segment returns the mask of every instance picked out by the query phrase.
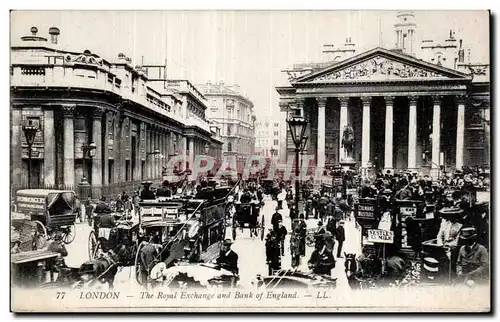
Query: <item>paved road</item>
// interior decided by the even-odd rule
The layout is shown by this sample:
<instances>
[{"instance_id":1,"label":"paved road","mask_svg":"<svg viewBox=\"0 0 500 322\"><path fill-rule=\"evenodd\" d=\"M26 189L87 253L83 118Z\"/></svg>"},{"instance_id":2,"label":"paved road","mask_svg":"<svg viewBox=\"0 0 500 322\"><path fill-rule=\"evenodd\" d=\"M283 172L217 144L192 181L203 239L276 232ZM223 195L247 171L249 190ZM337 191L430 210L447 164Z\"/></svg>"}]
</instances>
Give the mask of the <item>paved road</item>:
<instances>
[{"instance_id":1,"label":"paved road","mask_svg":"<svg viewBox=\"0 0 500 322\"><path fill-rule=\"evenodd\" d=\"M244 286L250 284L257 274L267 275L267 267L265 261L265 248L264 241L260 241L260 237L250 237L248 228L242 231L237 229L237 236L232 248L239 255L240 283ZM76 223L76 233L75 240L67 247L69 255L66 259L67 266L78 267L83 263L89 259L88 250L88 238L92 228L86 223ZM360 253L359 244L360 237L353 220L345 222L346 240L343 247L345 252ZM136 284L132 267L125 267L116 275L116 285L134 285ZM338 288L342 288L347 287L344 270L344 258L339 258L331 275L338 279L337 284ZM270 220L276 206L276 202L266 197L262 213L265 217L265 224L266 230L271 227ZM291 259L289 247L289 240L290 236L288 235L285 241L285 254L282 258L282 268L291 268ZM307 271L307 262L314 248L306 246L306 256L301 259L301 264L298 270ZM282 211L283 219L283 223L290 233L291 223L285 203ZM310 219L306 221L308 228L317 227L318 220ZM231 238L231 229L227 229L227 234L226 238ZM333 253L336 254L336 247Z\"/></svg>"}]
</instances>

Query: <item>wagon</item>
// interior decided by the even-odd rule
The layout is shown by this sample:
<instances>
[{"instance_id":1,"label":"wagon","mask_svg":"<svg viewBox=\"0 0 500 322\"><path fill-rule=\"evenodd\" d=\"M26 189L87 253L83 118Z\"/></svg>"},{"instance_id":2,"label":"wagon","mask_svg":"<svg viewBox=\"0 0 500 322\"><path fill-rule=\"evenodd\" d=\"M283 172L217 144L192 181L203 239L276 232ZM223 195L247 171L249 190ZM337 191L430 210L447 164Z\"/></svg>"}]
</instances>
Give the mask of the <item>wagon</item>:
<instances>
[{"instance_id":1,"label":"wagon","mask_svg":"<svg viewBox=\"0 0 500 322\"><path fill-rule=\"evenodd\" d=\"M139 228L139 224L132 221L118 221L117 226L113 228L100 230L101 229L93 230L89 233L88 242L88 248L89 260L93 260L99 257L103 253L105 253L111 250L119 256L119 266L129 266L133 265L136 253L140 243Z\"/></svg>"},{"instance_id":2,"label":"wagon","mask_svg":"<svg viewBox=\"0 0 500 322\"><path fill-rule=\"evenodd\" d=\"M29 216L36 226L36 231L47 239L50 239L56 231L61 232L64 243L69 244L75 239L76 230L75 229L75 222L76 216L74 212L76 195L73 191L63 190L31 189L26 189L17 191L16 199L18 212Z\"/></svg>"},{"instance_id":3,"label":"wagon","mask_svg":"<svg viewBox=\"0 0 500 322\"><path fill-rule=\"evenodd\" d=\"M237 231L238 227L242 233L244 229L249 229L250 233L250 237L259 236L262 241L264 239L265 223L265 216L260 214L260 210L261 206L260 202L251 202L249 203L235 203L236 212L232 219L232 237L234 241L236 239Z\"/></svg>"},{"instance_id":4,"label":"wagon","mask_svg":"<svg viewBox=\"0 0 500 322\"><path fill-rule=\"evenodd\" d=\"M207 199L167 198L144 201L140 203L141 209L140 218L140 228L143 232L146 243L140 244L135 260L137 283L142 284L146 283L145 277L151 273L151 265L162 263L168 266L178 262L208 262L218 258L225 235L225 198L224 189L215 191L215 197L224 194L224 198L214 199L214 194L207 195ZM141 249L150 242L160 248L151 263L142 263L140 256Z\"/></svg>"}]
</instances>

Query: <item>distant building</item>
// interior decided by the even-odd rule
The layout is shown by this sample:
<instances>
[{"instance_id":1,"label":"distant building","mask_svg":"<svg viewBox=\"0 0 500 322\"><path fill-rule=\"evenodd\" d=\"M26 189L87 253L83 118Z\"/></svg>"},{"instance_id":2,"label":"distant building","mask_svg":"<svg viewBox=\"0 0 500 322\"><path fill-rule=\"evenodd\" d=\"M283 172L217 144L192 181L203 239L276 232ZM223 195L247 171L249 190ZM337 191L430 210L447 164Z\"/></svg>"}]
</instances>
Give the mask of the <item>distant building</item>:
<instances>
[{"instance_id":1,"label":"distant building","mask_svg":"<svg viewBox=\"0 0 500 322\"><path fill-rule=\"evenodd\" d=\"M465 165L489 167L490 160L490 83L488 62L473 63L467 57L462 39L458 39L452 29L443 41L424 40L419 47L414 36L418 30L413 12L403 11L397 14L397 20L394 26L395 48L376 48L357 54L355 45L349 36L342 47L326 45L324 51L327 62L295 65L288 73L290 82L287 86L277 87L280 98L280 109L289 116L299 114L310 121L306 132L309 137L307 147L308 153L314 155L318 169L338 164L347 156L341 144L344 131L350 125L354 132L354 149L353 154L356 166L364 170L370 168L392 170L411 169L438 176L442 167L449 171L460 169ZM287 157L293 157L294 146L287 130Z\"/></svg>"},{"instance_id":2,"label":"distant building","mask_svg":"<svg viewBox=\"0 0 500 322\"><path fill-rule=\"evenodd\" d=\"M272 156L273 152L275 157L279 158L282 154L281 152L282 140L282 129L281 122L278 121L268 120L265 121L257 121L255 124L255 131L256 135L255 139L256 145L255 150L256 154L262 155L268 157Z\"/></svg>"},{"instance_id":3,"label":"distant building","mask_svg":"<svg viewBox=\"0 0 500 322\"><path fill-rule=\"evenodd\" d=\"M208 106L206 117L212 122L219 125L221 130L221 137L223 141L222 152L223 155L237 155L243 157L254 153L255 141L255 124L254 105L249 99L240 93L239 86L235 85L231 86L225 85L221 82L217 84L208 83L197 86L206 98Z\"/></svg>"}]
</instances>

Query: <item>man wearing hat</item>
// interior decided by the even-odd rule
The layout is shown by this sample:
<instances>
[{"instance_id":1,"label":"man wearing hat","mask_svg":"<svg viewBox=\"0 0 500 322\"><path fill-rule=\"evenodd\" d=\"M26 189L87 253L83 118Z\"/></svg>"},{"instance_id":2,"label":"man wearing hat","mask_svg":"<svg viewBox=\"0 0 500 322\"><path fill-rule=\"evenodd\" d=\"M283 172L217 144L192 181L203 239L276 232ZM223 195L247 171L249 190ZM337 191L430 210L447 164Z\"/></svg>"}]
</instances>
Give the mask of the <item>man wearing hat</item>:
<instances>
[{"instance_id":1,"label":"man wearing hat","mask_svg":"<svg viewBox=\"0 0 500 322\"><path fill-rule=\"evenodd\" d=\"M283 218L280 212L278 211L282 208L276 207L271 219L271 224L273 227L273 229L277 227L278 226L278 222L283 220Z\"/></svg>"},{"instance_id":2,"label":"man wearing hat","mask_svg":"<svg viewBox=\"0 0 500 322\"><path fill-rule=\"evenodd\" d=\"M21 253L19 252L21 252L20 247L19 249L21 243L20 238L20 234L17 232L15 231L11 233L11 254Z\"/></svg>"},{"instance_id":3,"label":"man wearing hat","mask_svg":"<svg viewBox=\"0 0 500 322\"><path fill-rule=\"evenodd\" d=\"M308 267L316 274L331 276L331 271L335 266L335 260L332 253L328 250L326 246L324 241L318 240L315 246L315 249L312 254L308 262Z\"/></svg>"},{"instance_id":4,"label":"man wearing hat","mask_svg":"<svg viewBox=\"0 0 500 322\"><path fill-rule=\"evenodd\" d=\"M475 282L487 282L489 273L488 256L487 249L476 241L477 235L476 230L474 227L463 228L460 234L460 238L465 244L460 249L457 261L457 274L459 278L463 278L465 281L472 280Z\"/></svg>"},{"instance_id":5,"label":"man wearing hat","mask_svg":"<svg viewBox=\"0 0 500 322\"><path fill-rule=\"evenodd\" d=\"M282 220L279 220L276 226L273 228L280 245L281 252L281 256L284 256L284 244L286 236L288 233L287 229L284 226Z\"/></svg>"},{"instance_id":6,"label":"man wearing hat","mask_svg":"<svg viewBox=\"0 0 500 322\"><path fill-rule=\"evenodd\" d=\"M342 250L343 244L345 240L345 231L344 227L345 221L341 220L343 221L340 221L339 226L337 227L335 236L337 241L338 241L337 252L337 258L342 258Z\"/></svg>"},{"instance_id":7,"label":"man wearing hat","mask_svg":"<svg viewBox=\"0 0 500 322\"><path fill-rule=\"evenodd\" d=\"M59 257L55 259L51 259L47 261L46 270L49 274L51 283L57 280L57 275L55 278L53 273L57 273L58 270L57 267L62 267L66 266L63 257L69 256L65 246L63 242L62 233L59 231L57 231L52 242L49 245L47 249L50 253L51 252L59 253Z\"/></svg>"},{"instance_id":8,"label":"man wearing hat","mask_svg":"<svg viewBox=\"0 0 500 322\"><path fill-rule=\"evenodd\" d=\"M442 208L439 212L443 218L441 224L440 229L437 236L437 244L439 245L451 247L457 247L459 239L459 234L462 227L462 224L457 221L462 216L463 210L456 208Z\"/></svg>"},{"instance_id":9,"label":"man wearing hat","mask_svg":"<svg viewBox=\"0 0 500 322\"><path fill-rule=\"evenodd\" d=\"M229 239L225 239L222 246L219 257L217 260L217 264L219 264L221 268L225 269L232 272L233 274L238 275L239 271L238 266L238 255L231 249L232 241Z\"/></svg>"},{"instance_id":10,"label":"man wearing hat","mask_svg":"<svg viewBox=\"0 0 500 322\"><path fill-rule=\"evenodd\" d=\"M268 266L268 275L272 275L273 271L281 269L280 243L274 230L273 229L269 229L268 233L265 240L266 259L266 263Z\"/></svg>"}]
</instances>

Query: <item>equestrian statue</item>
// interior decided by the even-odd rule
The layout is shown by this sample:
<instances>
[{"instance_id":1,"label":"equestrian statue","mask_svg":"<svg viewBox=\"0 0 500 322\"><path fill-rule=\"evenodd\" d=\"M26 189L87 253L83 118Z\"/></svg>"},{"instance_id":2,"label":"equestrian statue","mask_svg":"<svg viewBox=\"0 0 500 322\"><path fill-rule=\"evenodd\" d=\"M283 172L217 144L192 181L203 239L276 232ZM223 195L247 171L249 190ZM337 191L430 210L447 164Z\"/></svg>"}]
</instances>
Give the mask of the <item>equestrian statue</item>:
<instances>
[{"instance_id":1,"label":"equestrian statue","mask_svg":"<svg viewBox=\"0 0 500 322\"><path fill-rule=\"evenodd\" d=\"M351 125L346 125L344 128L343 132L342 141L342 146L344 150L344 159L348 160L352 160L353 158L354 144L354 131Z\"/></svg>"}]
</instances>

